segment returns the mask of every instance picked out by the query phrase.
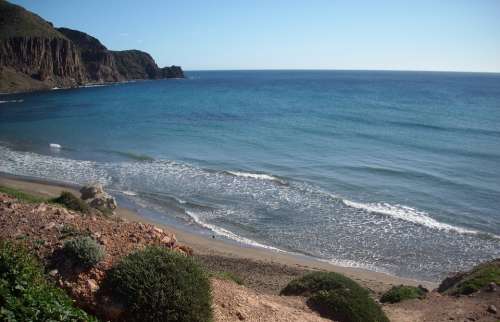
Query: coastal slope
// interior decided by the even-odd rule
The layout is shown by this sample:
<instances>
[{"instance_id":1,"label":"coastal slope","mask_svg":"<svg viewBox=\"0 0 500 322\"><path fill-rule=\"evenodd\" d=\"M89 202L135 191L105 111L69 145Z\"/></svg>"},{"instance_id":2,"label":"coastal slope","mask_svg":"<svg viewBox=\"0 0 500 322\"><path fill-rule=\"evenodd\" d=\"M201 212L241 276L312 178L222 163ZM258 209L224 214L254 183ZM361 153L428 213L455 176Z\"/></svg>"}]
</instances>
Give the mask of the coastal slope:
<instances>
[{"instance_id":1,"label":"coastal slope","mask_svg":"<svg viewBox=\"0 0 500 322\"><path fill-rule=\"evenodd\" d=\"M72 87L95 83L117 82L130 80L172 78L183 78L184 74L181 68L177 66L159 68L152 57L148 53L137 50L113 51L109 50L97 39L83 32L66 28L54 28L52 24L39 16L7 1L0 0L0 92L5 93L49 89L56 87L61 88Z\"/></svg>"}]
</instances>

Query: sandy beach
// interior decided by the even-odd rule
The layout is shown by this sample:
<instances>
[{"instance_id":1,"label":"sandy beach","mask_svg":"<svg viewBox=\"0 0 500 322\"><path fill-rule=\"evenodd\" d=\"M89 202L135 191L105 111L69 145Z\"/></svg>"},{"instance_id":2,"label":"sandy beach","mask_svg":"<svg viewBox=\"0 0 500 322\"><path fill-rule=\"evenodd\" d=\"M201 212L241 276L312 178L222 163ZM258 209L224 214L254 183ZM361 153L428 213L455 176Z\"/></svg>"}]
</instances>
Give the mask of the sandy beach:
<instances>
[{"instance_id":1,"label":"sandy beach","mask_svg":"<svg viewBox=\"0 0 500 322\"><path fill-rule=\"evenodd\" d=\"M356 280L376 293L380 293L386 290L392 285L404 284L409 285L423 285L430 289L436 288L437 284L428 282L402 278L383 273L357 268L339 266L317 260L306 256L298 255L232 243L203 236L188 232L177 227L168 226L150 220L141 216L132 209L119 207L115 213L126 220L151 223L174 233L180 242L193 248L196 256L207 269L215 271L226 271L236 274L245 280L246 285L261 292L272 294L277 294L282 287L292 279L310 270L322 270L338 272L346 275ZM78 195L78 186L2 174L0 178L0 186L15 188L25 192L44 197L53 197L59 195L61 191L66 190Z\"/></svg>"}]
</instances>

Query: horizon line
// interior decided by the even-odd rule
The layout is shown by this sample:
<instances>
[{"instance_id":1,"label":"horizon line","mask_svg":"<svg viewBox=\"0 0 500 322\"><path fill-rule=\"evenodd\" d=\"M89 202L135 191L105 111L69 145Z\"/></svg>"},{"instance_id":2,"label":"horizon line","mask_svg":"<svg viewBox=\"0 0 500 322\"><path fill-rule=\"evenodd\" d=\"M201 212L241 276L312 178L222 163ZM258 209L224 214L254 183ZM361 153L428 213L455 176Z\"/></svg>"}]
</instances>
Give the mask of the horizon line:
<instances>
[{"instance_id":1,"label":"horizon line","mask_svg":"<svg viewBox=\"0 0 500 322\"><path fill-rule=\"evenodd\" d=\"M218 71L359 71L382 72L414 72L437 73L460 73L483 74L500 74L500 71L481 71L459 70L441 70L399 69L352 69L330 68L221 68L193 69L190 68L183 70L187 72Z\"/></svg>"}]
</instances>

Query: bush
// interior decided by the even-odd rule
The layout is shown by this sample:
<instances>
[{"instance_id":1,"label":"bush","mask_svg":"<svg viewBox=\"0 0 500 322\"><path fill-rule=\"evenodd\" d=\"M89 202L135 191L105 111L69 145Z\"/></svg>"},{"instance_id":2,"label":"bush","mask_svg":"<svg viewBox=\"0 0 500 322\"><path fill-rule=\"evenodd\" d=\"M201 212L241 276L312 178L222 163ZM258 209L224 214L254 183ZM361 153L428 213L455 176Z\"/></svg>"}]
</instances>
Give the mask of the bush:
<instances>
[{"instance_id":1,"label":"bush","mask_svg":"<svg viewBox=\"0 0 500 322\"><path fill-rule=\"evenodd\" d=\"M383 294L380 300L383 303L395 303L410 299L415 299L419 298L420 299L424 298L427 292L426 290L420 287L408 286L401 285L399 286L393 286L390 290Z\"/></svg>"},{"instance_id":2,"label":"bush","mask_svg":"<svg viewBox=\"0 0 500 322\"><path fill-rule=\"evenodd\" d=\"M341 288L355 288L360 287L355 281L340 274L332 272L313 272L302 277L291 281L280 293L284 295L303 295L308 296L316 292L323 290L329 290Z\"/></svg>"},{"instance_id":3,"label":"bush","mask_svg":"<svg viewBox=\"0 0 500 322\"><path fill-rule=\"evenodd\" d=\"M84 213L90 213L90 206L82 200L74 195L70 192L67 191L63 191L59 197L52 199L52 202L60 204L64 206L69 209L77 211Z\"/></svg>"},{"instance_id":4,"label":"bush","mask_svg":"<svg viewBox=\"0 0 500 322\"><path fill-rule=\"evenodd\" d=\"M500 285L500 258L495 260L478 265L469 271L464 273L460 273L455 276L445 279L441 284L438 289L439 292L448 294L457 295L461 294L466 295L476 292L490 284L493 283Z\"/></svg>"},{"instance_id":5,"label":"bush","mask_svg":"<svg viewBox=\"0 0 500 322\"><path fill-rule=\"evenodd\" d=\"M129 321L210 321L212 316L211 303L210 283L206 275L198 265L190 258L164 248L156 247L149 247L143 250L133 253L124 258L118 265L110 270L104 287L111 290L112 296L117 296L116 300L123 304L126 309L124 316Z\"/></svg>"},{"instance_id":6,"label":"bush","mask_svg":"<svg viewBox=\"0 0 500 322\"><path fill-rule=\"evenodd\" d=\"M87 236L77 237L69 240L64 243L63 250L64 255L71 259L74 263L79 265L83 267L90 267L95 265L104 259L105 252L102 246L98 244L95 240Z\"/></svg>"},{"instance_id":7,"label":"bush","mask_svg":"<svg viewBox=\"0 0 500 322\"><path fill-rule=\"evenodd\" d=\"M62 290L55 287L48 283L45 279L42 268L38 262L23 249L10 243L0 241L0 321L98 321L83 311L73 306L73 302Z\"/></svg>"},{"instance_id":8,"label":"bush","mask_svg":"<svg viewBox=\"0 0 500 322\"><path fill-rule=\"evenodd\" d=\"M370 296L369 292L354 281L340 274L332 272L313 272L292 281L281 291L282 295L299 295L310 296L307 303L313 308L325 316L343 321L356 322L387 322L389 321L379 306Z\"/></svg>"}]
</instances>

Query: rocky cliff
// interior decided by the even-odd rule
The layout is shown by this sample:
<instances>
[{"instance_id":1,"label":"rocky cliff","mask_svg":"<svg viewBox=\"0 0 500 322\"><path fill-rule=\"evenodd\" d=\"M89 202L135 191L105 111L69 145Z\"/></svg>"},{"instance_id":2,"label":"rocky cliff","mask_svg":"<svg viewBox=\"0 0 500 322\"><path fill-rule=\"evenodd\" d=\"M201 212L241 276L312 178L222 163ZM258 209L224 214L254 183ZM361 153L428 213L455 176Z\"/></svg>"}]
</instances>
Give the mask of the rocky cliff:
<instances>
[{"instance_id":1,"label":"rocky cliff","mask_svg":"<svg viewBox=\"0 0 500 322\"><path fill-rule=\"evenodd\" d=\"M138 50L110 51L97 39L83 32L66 28L55 28L48 22L19 6L0 0L0 92L12 92L48 89L56 87L70 87L93 83L116 82L135 79L184 78L182 68L175 66L159 68L149 54Z\"/></svg>"}]
</instances>

